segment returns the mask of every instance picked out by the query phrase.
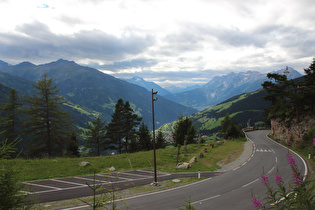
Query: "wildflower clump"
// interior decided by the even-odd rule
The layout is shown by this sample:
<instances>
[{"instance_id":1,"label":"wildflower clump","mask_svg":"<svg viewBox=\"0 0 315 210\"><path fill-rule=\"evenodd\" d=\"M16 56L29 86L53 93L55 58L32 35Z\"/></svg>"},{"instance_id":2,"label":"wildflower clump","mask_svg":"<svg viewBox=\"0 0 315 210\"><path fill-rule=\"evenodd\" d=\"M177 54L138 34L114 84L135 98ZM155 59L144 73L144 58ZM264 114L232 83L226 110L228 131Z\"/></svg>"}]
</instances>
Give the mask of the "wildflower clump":
<instances>
[{"instance_id":1,"label":"wildflower clump","mask_svg":"<svg viewBox=\"0 0 315 210\"><path fill-rule=\"evenodd\" d=\"M261 182L266 186L267 190L266 196L265 200L267 201L265 205L260 202L252 193L252 202L256 209L264 209L268 206L271 206L276 209L315 209L315 195L313 194L314 186L310 182L305 180L298 168L295 160L289 150L286 158L287 162L291 169L293 174L292 179L290 183L285 184L283 178L281 177L277 166L277 171L275 181L277 188L273 188L269 181L268 176L264 172L264 167L263 169L263 173L261 177Z\"/></svg>"},{"instance_id":2,"label":"wildflower clump","mask_svg":"<svg viewBox=\"0 0 315 210\"><path fill-rule=\"evenodd\" d=\"M256 209L264 209L264 206L260 200L254 196L253 191L252 194L252 202L254 205Z\"/></svg>"}]
</instances>

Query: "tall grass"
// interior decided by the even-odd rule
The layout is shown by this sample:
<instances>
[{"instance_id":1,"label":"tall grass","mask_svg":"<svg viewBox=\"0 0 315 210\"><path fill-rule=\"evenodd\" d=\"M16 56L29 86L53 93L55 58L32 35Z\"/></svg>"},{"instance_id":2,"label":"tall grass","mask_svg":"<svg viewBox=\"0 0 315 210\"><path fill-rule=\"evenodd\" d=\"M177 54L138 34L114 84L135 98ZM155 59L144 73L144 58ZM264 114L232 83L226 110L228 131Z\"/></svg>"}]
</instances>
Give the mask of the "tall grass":
<instances>
[{"instance_id":1,"label":"tall grass","mask_svg":"<svg viewBox=\"0 0 315 210\"><path fill-rule=\"evenodd\" d=\"M117 171L121 171L141 169L153 169L153 151L147 151L143 152L108 156L73 158L56 158L34 159L24 159L0 160L0 164L2 164L6 161L13 162L19 170L20 177L20 181L26 181L52 178L76 176L91 174L95 173L106 173L111 166L115 167ZM198 159L197 163L193 163L191 169L185 170L176 168L176 150L178 149L173 147L164 149L160 149L156 151L157 170L165 172L197 172L198 170L203 171L214 171L220 168L217 164L220 161L226 159L232 161L231 157L235 158L242 153L245 140L226 141L223 145L218 145L215 143L215 148L209 148L209 143L203 144L198 149L198 144L194 144L188 145L186 154L184 154L184 146L182 146L179 158L179 162L189 162L193 155L197 157L206 147L208 152L204 153L204 158ZM91 164L85 167L79 167L78 163L85 160Z\"/></svg>"}]
</instances>

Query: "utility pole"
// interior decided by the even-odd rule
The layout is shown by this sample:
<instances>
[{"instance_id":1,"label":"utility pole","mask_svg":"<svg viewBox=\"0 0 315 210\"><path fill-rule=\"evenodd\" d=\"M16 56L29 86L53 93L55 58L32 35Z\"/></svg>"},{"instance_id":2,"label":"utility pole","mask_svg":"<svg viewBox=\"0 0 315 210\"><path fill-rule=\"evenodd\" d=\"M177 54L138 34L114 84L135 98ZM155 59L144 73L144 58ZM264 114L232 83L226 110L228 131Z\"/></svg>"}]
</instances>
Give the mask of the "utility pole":
<instances>
[{"instance_id":1,"label":"utility pole","mask_svg":"<svg viewBox=\"0 0 315 210\"><path fill-rule=\"evenodd\" d=\"M153 128L153 142L154 158L154 182L153 184L157 186L158 182L157 183L157 178L156 163L156 156L155 141L155 128L154 113L154 101L157 101L157 98L154 98L154 95L157 94L157 91L154 92L152 88L152 112Z\"/></svg>"}]
</instances>

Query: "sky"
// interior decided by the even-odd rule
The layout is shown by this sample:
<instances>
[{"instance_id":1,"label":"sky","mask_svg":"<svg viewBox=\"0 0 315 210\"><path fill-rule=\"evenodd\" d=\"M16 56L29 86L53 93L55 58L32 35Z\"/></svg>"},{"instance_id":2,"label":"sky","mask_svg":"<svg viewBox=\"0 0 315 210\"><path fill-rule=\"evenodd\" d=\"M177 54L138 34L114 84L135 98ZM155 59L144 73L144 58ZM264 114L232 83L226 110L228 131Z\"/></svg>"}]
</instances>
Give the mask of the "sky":
<instances>
[{"instance_id":1,"label":"sky","mask_svg":"<svg viewBox=\"0 0 315 210\"><path fill-rule=\"evenodd\" d=\"M28 61L38 65L54 61L61 58L75 62L79 64L92 67L117 77L128 78L136 75L165 87L173 85L189 85L206 83L212 76L232 72L250 71L269 72L290 66L302 73L304 68L308 68L315 54L315 5L313 0L32 0L28 1L20 0L0 0L0 59L10 64L17 64L24 61Z\"/></svg>"}]
</instances>

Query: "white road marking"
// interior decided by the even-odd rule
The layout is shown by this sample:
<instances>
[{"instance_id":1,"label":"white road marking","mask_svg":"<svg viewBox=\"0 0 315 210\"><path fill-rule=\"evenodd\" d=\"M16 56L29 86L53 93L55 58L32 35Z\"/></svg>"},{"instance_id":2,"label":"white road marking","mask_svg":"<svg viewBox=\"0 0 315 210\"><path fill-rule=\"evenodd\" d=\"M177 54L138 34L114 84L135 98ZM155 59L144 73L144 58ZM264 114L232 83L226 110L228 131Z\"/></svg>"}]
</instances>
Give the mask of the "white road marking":
<instances>
[{"instance_id":1,"label":"white road marking","mask_svg":"<svg viewBox=\"0 0 315 210\"><path fill-rule=\"evenodd\" d=\"M258 181L260 179L257 179L249 183L242 186L242 187L246 187Z\"/></svg>"},{"instance_id":2,"label":"white road marking","mask_svg":"<svg viewBox=\"0 0 315 210\"><path fill-rule=\"evenodd\" d=\"M74 177L74 178L88 181L93 181L95 179L81 177ZM100 182L103 183L111 183L107 181L102 181L102 179ZM95 180L96 181L98 182L100 181L99 180Z\"/></svg>"},{"instance_id":3,"label":"white road marking","mask_svg":"<svg viewBox=\"0 0 315 210\"><path fill-rule=\"evenodd\" d=\"M50 179L57 182L69 184L74 185L85 186L85 184L80 184L78 183L65 181L56 179Z\"/></svg>"},{"instance_id":4,"label":"white road marking","mask_svg":"<svg viewBox=\"0 0 315 210\"><path fill-rule=\"evenodd\" d=\"M222 195L217 195L204 199L190 203L193 205L196 204L200 203L198 204L202 204L202 202L210 200L221 196Z\"/></svg>"},{"instance_id":5,"label":"white road marking","mask_svg":"<svg viewBox=\"0 0 315 210\"><path fill-rule=\"evenodd\" d=\"M24 183L28 185L43 187L45 188L49 188L57 190L61 190L62 188L55 187L46 185L37 184L28 182L29 183Z\"/></svg>"}]
</instances>

